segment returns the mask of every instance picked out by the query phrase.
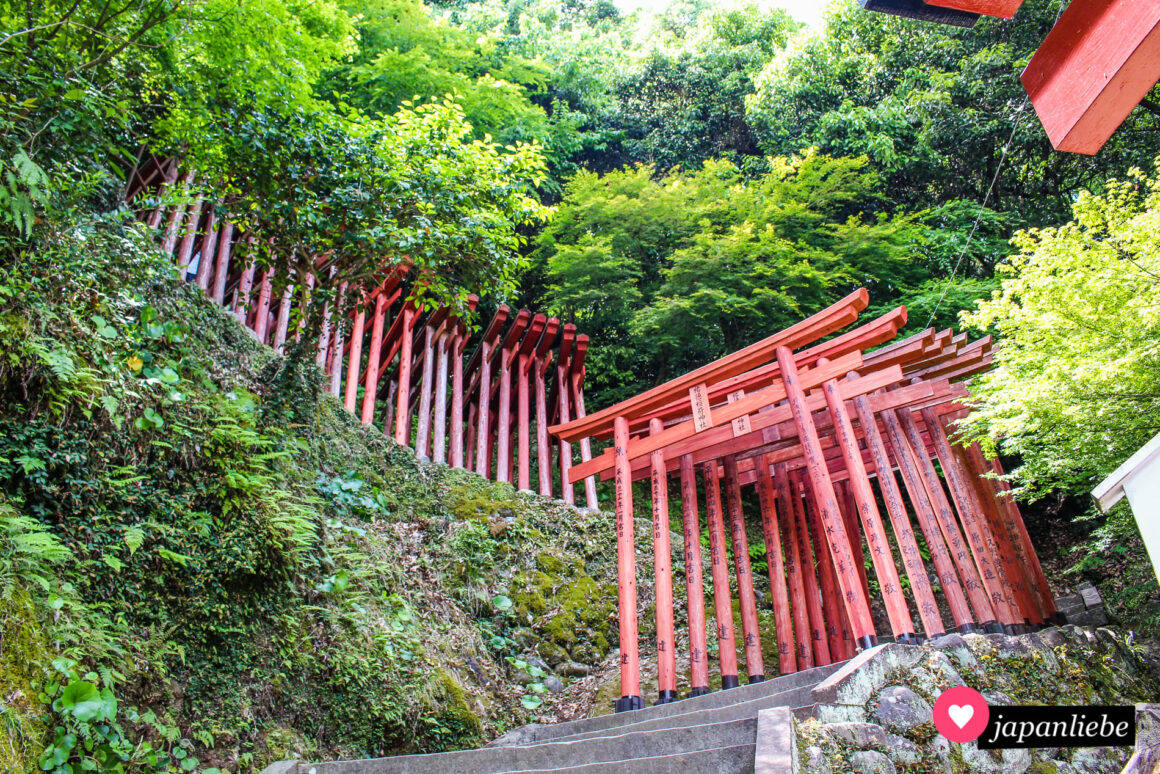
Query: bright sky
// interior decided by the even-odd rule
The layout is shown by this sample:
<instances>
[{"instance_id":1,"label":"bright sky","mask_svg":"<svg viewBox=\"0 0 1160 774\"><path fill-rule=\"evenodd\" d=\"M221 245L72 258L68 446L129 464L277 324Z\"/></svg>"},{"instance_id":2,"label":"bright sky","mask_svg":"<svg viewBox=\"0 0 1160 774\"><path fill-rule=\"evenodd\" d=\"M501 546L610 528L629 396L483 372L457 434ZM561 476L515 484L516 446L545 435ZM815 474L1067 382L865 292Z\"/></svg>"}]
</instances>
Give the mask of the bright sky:
<instances>
[{"instance_id":1,"label":"bright sky","mask_svg":"<svg viewBox=\"0 0 1160 774\"><path fill-rule=\"evenodd\" d=\"M820 26L822 17L826 4L826 0L753 0L758 6L777 8L783 8L798 20L815 27ZM658 11L669 5L670 0L615 0L617 6L624 11L629 11L641 8L647 8L654 11ZM731 2L727 0L720 5L744 4L738 0Z\"/></svg>"}]
</instances>

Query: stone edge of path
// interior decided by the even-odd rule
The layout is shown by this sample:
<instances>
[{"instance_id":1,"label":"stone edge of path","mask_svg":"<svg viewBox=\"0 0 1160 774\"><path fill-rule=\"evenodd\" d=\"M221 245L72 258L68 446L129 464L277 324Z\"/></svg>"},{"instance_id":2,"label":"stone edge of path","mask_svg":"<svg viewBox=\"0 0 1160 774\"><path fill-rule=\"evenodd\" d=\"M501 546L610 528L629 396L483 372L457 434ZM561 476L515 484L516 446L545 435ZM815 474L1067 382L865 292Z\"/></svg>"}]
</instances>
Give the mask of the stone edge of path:
<instances>
[{"instance_id":1,"label":"stone edge of path","mask_svg":"<svg viewBox=\"0 0 1160 774\"><path fill-rule=\"evenodd\" d=\"M794 726L795 721L793 710L788 707L775 707L758 712L754 774L791 774L798 771L797 748Z\"/></svg>"}]
</instances>

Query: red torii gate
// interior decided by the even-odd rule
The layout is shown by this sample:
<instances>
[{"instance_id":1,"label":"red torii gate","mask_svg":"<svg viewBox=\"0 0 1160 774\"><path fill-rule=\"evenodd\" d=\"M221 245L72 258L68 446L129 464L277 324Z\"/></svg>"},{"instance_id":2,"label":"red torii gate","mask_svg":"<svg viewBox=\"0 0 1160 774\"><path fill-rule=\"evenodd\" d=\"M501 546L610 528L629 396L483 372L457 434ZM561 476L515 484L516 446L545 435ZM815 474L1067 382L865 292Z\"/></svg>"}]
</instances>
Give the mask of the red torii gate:
<instances>
[{"instance_id":1,"label":"red torii gate","mask_svg":"<svg viewBox=\"0 0 1160 774\"><path fill-rule=\"evenodd\" d=\"M613 447L570 470L571 481L594 475L615 479L622 681L618 712L644 706L640 688L632 482L650 478L653 504L659 701L677 698L671 552L669 543L668 474L680 476L690 651L690 694L708 691L707 638L699 542L701 531L696 470L702 473L722 687L740 684L727 553L731 544L747 678L754 683L765 677L741 488L755 486L766 548L781 673L848 658L877 642L864 563L868 552L894 640L910 643L945 633L944 608L958 631L1019 631L1053 619L1054 601L1013 500L1002 495L1002 484L983 476L994 471L977 448L960 449L948 441L948 423L963 415L964 379L990 367L991 341L929 330L864 355L865 350L891 341L907 320L904 307L818 344L854 322L869 301L862 289L820 313L751 346L600 412L549 428L563 443L612 434ZM916 627L891 550L897 544L922 629ZM929 581L916 534L928 546L940 586L941 605ZM889 520L883 519L875 492L875 481ZM920 529L913 530L908 502Z\"/></svg>"},{"instance_id":2,"label":"red torii gate","mask_svg":"<svg viewBox=\"0 0 1160 774\"><path fill-rule=\"evenodd\" d=\"M1020 77L1054 149L1085 154L1096 154L1160 78L1160 0L1071 0ZM1012 19L1024 0L858 0L865 9L956 26L972 26L981 15Z\"/></svg>"},{"instance_id":3,"label":"red torii gate","mask_svg":"<svg viewBox=\"0 0 1160 774\"><path fill-rule=\"evenodd\" d=\"M484 330L471 357L465 353L471 338L465 324L446 308L423 311L406 299L411 265L406 260L386 269L378 287L354 304L348 320L338 320L327 306L317 346L317 363L328 376L328 389L367 425L377 423L400 444L412 446L420 458L467 469L526 490L532 489L533 444L539 494L576 501L568 473L573 463L573 445L549 439L548 425L585 416L583 388L588 337L553 317L500 307ZM162 232L162 248L208 296L228 309L263 343L283 352L289 338L300 339L306 324L302 316L316 282L315 274L286 278L284 291L275 298L276 271L239 260L235 249L241 237L229 219L218 219L214 202L195 195L186 203L141 211L142 221ZM148 157L131 173L127 201L134 202L172 188L188 192L197 190L192 172L179 177L177 160ZM597 508L595 478L584 481L585 505ZM588 440L579 443L579 462L592 457ZM348 286L339 290L340 306L348 299ZM321 259L306 264L317 271L326 263ZM480 299L471 295L467 306L474 311Z\"/></svg>"}]
</instances>

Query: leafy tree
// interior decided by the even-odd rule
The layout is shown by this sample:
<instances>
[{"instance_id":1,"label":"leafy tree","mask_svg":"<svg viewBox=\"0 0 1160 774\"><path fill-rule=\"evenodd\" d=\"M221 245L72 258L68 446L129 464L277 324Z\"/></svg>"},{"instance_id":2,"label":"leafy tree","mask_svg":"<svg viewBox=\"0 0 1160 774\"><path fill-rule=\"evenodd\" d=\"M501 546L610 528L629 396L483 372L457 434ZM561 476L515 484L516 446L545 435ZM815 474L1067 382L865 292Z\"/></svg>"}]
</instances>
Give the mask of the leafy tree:
<instances>
[{"instance_id":1,"label":"leafy tree","mask_svg":"<svg viewBox=\"0 0 1160 774\"><path fill-rule=\"evenodd\" d=\"M673 4L661 19L662 28L671 33L668 45L655 47L636 69L619 79L615 86L618 121L628 136L625 145L629 160L651 163L663 170L679 165L691 166L710 158L728 157L740 163L742 156L761 156L756 139L746 118L745 99L753 90L752 78L781 50L798 26L784 10L760 11L755 5L729 11L719 10L701 14L701 7Z\"/></svg>"},{"instance_id":2,"label":"leafy tree","mask_svg":"<svg viewBox=\"0 0 1160 774\"><path fill-rule=\"evenodd\" d=\"M339 281L369 292L390 267L407 260L419 278L411 292L416 301L452 305L464 313L469 292L503 295L513 292L522 237L516 228L541 222L549 212L533 194L546 171L539 147L521 143L504 151L491 142L471 139L472 128L459 105L447 97L442 101L411 105L382 120L339 117L328 111L286 118L268 114L236 115L219 128L224 164L206 171L227 196L223 205L240 214L238 223L255 237L252 248L265 263L290 266L300 277L311 271L331 292L319 295L332 303Z\"/></svg>"},{"instance_id":3,"label":"leafy tree","mask_svg":"<svg viewBox=\"0 0 1160 774\"><path fill-rule=\"evenodd\" d=\"M1002 287L964 318L965 324L997 330L1001 344L994 369L972 383L979 405L971 417L970 432L995 439L1006 454L1018 455L1022 463L1013 475L1033 498L1057 488L1083 494L1159 430L1155 418L1160 406L1160 312L1155 301L1160 290L1160 181L1135 170L1123 181L1109 183L1101 195L1082 194L1072 208L1073 220L1060 227L1020 232L1013 242L1020 252L998 268Z\"/></svg>"},{"instance_id":4,"label":"leafy tree","mask_svg":"<svg viewBox=\"0 0 1160 774\"><path fill-rule=\"evenodd\" d=\"M346 4L357 23L359 48L348 61L333 69L319 89L374 116L390 115L409 101L455 95L465 112L476 139L494 138L502 144L537 142L544 146L551 163L561 163L572 151L575 129L568 115L552 112L550 100L543 99L550 72L543 62L501 47L488 36L474 35L436 16L419 0L362 0Z\"/></svg>"},{"instance_id":5,"label":"leafy tree","mask_svg":"<svg viewBox=\"0 0 1160 774\"><path fill-rule=\"evenodd\" d=\"M893 200L903 207L927 208L958 200L982 203L1010 139L1010 155L992 193L990 208L1014 216L1014 225L1046 225L1066 219L1074 192L1149 161L1160 148L1155 138L1158 118L1138 110L1102 153L1095 157L1054 153L1033 111L1018 77L1058 16L1060 0L1027 0L1012 21L984 17L971 29L949 28L864 11L852 0L832 2L824 32L802 41L788 56L773 60L757 78L755 94L749 99L749 115L765 153L786 154L811 145L830 155L866 156L883 175Z\"/></svg>"},{"instance_id":6,"label":"leafy tree","mask_svg":"<svg viewBox=\"0 0 1160 774\"><path fill-rule=\"evenodd\" d=\"M924 252L928 232L914 218L867 214L877 200L878 179L863 160L835 159L810 153L797 158L769 160L770 173L748 179L731 161L707 162L698 172L679 172L657 179L653 168L643 166L599 176L586 172L571 181L557 217L543 232L534 257L545 276L544 301L553 312L571 317L602 346L592 350L590 391L596 404L614 401L743 346L822 307L858 286L870 285L879 299L897 298L908 286L930 276Z\"/></svg>"}]
</instances>

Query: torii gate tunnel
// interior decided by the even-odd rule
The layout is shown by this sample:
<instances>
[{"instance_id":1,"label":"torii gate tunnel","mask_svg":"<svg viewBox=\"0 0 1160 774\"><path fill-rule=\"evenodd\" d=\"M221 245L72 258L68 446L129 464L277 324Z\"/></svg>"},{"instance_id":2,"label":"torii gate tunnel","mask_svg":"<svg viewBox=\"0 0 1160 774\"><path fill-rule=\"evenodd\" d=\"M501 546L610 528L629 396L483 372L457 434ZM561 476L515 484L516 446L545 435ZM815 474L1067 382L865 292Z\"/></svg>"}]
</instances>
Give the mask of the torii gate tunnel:
<instances>
[{"instance_id":1,"label":"torii gate tunnel","mask_svg":"<svg viewBox=\"0 0 1160 774\"><path fill-rule=\"evenodd\" d=\"M470 470L529 491L535 466L537 492L573 503L577 495L568 475L574 462L591 460L591 442L553 442L548 435L549 424L586 416L583 386L589 337L554 317L500 306L468 357L469 331L447 308L423 312L403 294L410 269L405 260L385 270L379 286L355 302L348 318L339 320L327 307L317 346L317 363L329 377L329 390L366 424L376 423L400 444L411 446L421 458ZM288 341L303 336L304 312L317 277L312 273L278 279L273 270L239 258L238 241L243 238L229 218L218 218L219 205L210 197L193 195L196 185L192 172L179 178L177 160L148 157L131 170L126 198L149 227L160 231L162 249L172 257L187 279L233 313L259 341L283 353ZM187 201L167 207L158 195L167 188L185 192ZM585 505L597 507L595 477L583 481ZM474 310L479 298L472 296L469 304ZM347 300L345 285L339 294Z\"/></svg>"},{"instance_id":2,"label":"torii gate tunnel","mask_svg":"<svg viewBox=\"0 0 1160 774\"><path fill-rule=\"evenodd\" d=\"M742 494L753 486L765 543L780 673L788 673L845 659L877 643L865 558L868 553L893 640L911 644L949 632L1020 632L1058 619L1054 600L1020 514L995 461L987 461L978 446L958 447L947 439L953 422L965 414L966 380L991 366L991 341L929 330L866 353L893 340L907 319L904 306L838 336L868 306L868 293L861 289L818 314L735 353L604 410L549 428L563 442L611 438L614 444L602 454L570 469L571 481L597 475L615 480L621 692L616 711L642 708L632 482L651 480L656 614L657 685L660 704L677 699L676 647L668 497L670 473L679 481L683 527L691 696L710 690L700 536L703 523L708 526L714 612L722 688L740 684L727 545L731 544L746 676L752 684L766 676ZM933 589L919 538L924 543L940 588ZM895 558L896 548L910 586L908 599ZM705 505L698 502L698 477Z\"/></svg>"}]
</instances>

